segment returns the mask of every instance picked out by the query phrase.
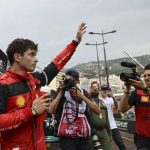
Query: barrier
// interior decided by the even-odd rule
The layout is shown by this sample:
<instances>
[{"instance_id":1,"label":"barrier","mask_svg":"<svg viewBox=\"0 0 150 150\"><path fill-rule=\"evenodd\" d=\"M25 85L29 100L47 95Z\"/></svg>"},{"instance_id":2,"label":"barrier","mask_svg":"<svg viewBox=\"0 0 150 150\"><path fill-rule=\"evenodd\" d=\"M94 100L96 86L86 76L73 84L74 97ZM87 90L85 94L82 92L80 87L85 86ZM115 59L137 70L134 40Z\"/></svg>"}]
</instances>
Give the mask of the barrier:
<instances>
[{"instance_id":1,"label":"barrier","mask_svg":"<svg viewBox=\"0 0 150 150\"><path fill-rule=\"evenodd\" d=\"M45 136L46 140L47 150L60 150L59 137L51 136Z\"/></svg>"},{"instance_id":2,"label":"barrier","mask_svg":"<svg viewBox=\"0 0 150 150\"><path fill-rule=\"evenodd\" d=\"M116 123L119 130L125 132L129 133L130 134L134 134L135 130L136 122L135 120L128 120L115 118Z\"/></svg>"}]
</instances>

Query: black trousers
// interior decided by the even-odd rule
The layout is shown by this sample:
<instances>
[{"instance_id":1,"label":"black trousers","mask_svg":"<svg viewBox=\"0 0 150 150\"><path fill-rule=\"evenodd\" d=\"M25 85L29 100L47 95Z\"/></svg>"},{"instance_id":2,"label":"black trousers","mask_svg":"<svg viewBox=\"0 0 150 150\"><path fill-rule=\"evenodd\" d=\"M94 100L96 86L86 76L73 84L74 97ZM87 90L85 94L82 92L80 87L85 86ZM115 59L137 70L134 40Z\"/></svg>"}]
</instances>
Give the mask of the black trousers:
<instances>
[{"instance_id":1,"label":"black trousers","mask_svg":"<svg viewBox=\"0 0 150 150\"><path fill-rule=\"evenodd\" d=\"M150 150L150 137L148 138L135 133L134 142L137 148L137 150Z\"/></svg>"},{"instance_id":2,"label":"black trousers","mask_svg":"<svg viewBox=\"0 0 150 150\"><path fill-rule=\"evenodd\" d=\"M60 144L61 150L91 150L91 146L89 138L78 138L76 139L64 137L60 137Z\"/></svg>"},{"instance_id":3,"label":"black trousers","mask_svg":"<svg viewBox=\"0 0 150 150\"><path fill-rule=\"evenodd\" d=\"M111 130L112 132L112 136L114 141L119 148L121 150L126 150L126 148L120 133L118 128L113 129Z\"/></svg>"}]
</instances>

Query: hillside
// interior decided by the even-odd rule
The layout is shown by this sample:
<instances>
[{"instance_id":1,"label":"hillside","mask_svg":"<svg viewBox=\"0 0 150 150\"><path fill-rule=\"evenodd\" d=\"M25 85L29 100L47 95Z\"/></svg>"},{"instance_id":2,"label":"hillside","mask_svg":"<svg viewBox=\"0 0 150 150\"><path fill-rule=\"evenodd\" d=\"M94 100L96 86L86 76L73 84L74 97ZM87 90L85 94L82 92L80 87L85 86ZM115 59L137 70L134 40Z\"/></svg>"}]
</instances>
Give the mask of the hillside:
<instances>
[{"instance_id":1,"label":"hillside","mask_svg":"<svg viewBox=\"0 0 150 150\"><path fill-rule=\"evenodd\" d=\"M113 74L118 75L120 75L121 72L131 72L131 69L129 68L123 67L119 64L122 62L126 62L124 61L135 63L130 59L132 58L126 57L122 58L110 60L107 60L107 64L109 75ZM77 65L72 68L74 68L84 75L84 76L89 78L97 76L98 72L98 68L97 65L98 67L97 61L94 61L90 62ZM150 55L142 55L144 56L133 57L144 66L149 63L150 63ZM100 68L101 76L105 76L104 63L104 61L100 61ZM143 71L140 67L140 72L142 72Z\"/></svg>"}]
</instances>

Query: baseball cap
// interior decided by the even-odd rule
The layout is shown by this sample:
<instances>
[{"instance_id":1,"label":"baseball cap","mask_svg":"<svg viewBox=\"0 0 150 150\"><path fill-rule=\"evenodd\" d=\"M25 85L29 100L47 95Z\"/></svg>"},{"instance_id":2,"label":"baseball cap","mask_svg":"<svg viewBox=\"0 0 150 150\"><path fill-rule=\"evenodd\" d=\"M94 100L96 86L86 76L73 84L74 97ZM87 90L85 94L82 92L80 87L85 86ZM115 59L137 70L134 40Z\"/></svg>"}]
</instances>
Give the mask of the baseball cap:
<instances>
[{"instance_id":1,"label":"baseball cap","mask_svg":"<svg viewBox=\"0 0 150 150\"><path fill-rule=\"evenodd\" d=\"M73 77L77 80L79 79L79 73L74 69L67 69L65 73L65 74Z\"/></svg>"},{"instance_id":2,"label":"baseball cap","mask_svg":"<svg viewBox=\"0 0 150 150\"><path fill-rule=\"evenodd\" d=\"M111 88L107 85L102 85L101 88L102 91L107 91L107 90L111 91Z\"/></svg>"}]
</instances>

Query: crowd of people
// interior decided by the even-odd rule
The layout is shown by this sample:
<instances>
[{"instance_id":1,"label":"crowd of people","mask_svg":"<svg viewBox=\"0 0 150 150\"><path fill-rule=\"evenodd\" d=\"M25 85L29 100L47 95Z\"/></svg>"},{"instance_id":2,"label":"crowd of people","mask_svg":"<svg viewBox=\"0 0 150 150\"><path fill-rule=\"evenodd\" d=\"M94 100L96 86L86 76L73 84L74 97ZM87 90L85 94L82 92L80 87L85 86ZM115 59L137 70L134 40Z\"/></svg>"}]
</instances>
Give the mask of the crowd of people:
<instances>
[{"instance_id":1,"label":"crowd of people","mask_svg":"<svg viewBox=\"0 0 150 150\"><path fill-rule=\"evenodd\" d=\"M125 84L126 88L120 102L119 107L114 97L110 87L107 85L100 86L96 80L91 83L90 91L78 88L78 84L80 84L79 72L74 69L70 69L66 70L65 75L60 82L58 89L53 94L49 92L42 92L41 87L47 84L45 79L45 75L49 84L53 79L71 58L82 39L84 34L86 31L86 23L81 23L78 28L75 38L70 44L55 57L53 61L44 68L42 72L34 72L38 59L37 60L38 45L28 39L18 38L10 43L6 51L8 59L11 67L4 73L0 75L0 140L1 150L46 150L46 145L43 124L47 114L57 121L52 125L56 128L50 134L58 136L61 149L66 150L112 150L112 139L114 141L120 150L125 150L127 149L123 141L113 115L113 109L120 110L123 114L134 106L136 118L136 124L135 143L138 150L150 150L150 68L150 64L145 67L144 72L144 81L139 76L136 80L130 79ZM135 90L131 92L131 86L134 86Z\"/></svg>"}]
</instances>

